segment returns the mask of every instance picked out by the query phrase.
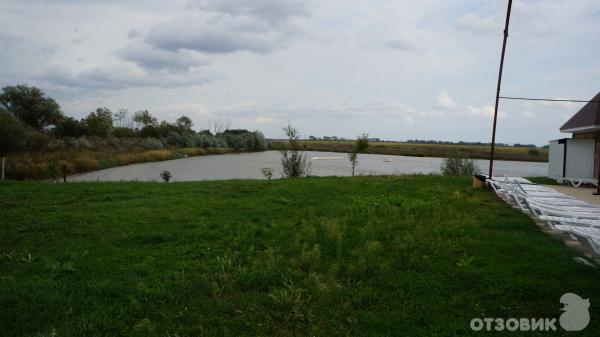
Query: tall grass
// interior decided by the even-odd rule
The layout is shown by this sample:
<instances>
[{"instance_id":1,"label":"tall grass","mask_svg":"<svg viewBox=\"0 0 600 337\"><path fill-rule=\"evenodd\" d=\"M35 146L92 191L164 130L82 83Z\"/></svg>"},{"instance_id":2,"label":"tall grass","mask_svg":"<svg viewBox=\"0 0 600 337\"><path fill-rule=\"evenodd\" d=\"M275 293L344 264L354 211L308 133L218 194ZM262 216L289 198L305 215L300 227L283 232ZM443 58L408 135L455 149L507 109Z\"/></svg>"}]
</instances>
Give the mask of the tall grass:
<instances>
[{"instance_id":1,"label":"tall grass","mask_svg":"<svg viewBox=\"0 0 600 337\"><path fill-rule=\"evenodd\" d=\"M434 144L421 144L394 142L370 142L369 148L365 150L365 153L377 154L398 155L422 157L446 157L450 154L456 153L461 156L476 159L488 159L490 154L490 146L462 145ZM544 148L531 149L522 147L512 147L500 146L496 148L496 160L503 160L526 161L544 162L548 160L548 150ZM301 140L299 143L305 151L351 152L355 144L351 141L315 141ZM270 148L278 150L287 146L287 142L283 141L271 141L269 144Z\"/></svg>"},{"instance_id":2,"label":"tall grass","mask_svg":"<svg viewBox=\"0 0 600 337\"><path fill-rule=\"evenodd\" d=\"M62 171L63 164L67 174L73 174L138 163L162 161L193 156L230 153L235 150L228 148L169 148L145 150L141 149L127 149L121 150L108 148L103 150L77 150L73 149L61 151L22 153L8 157L6 162L8 179L25 180L38 180L55 178L55 170L48 170L49 163L57 162Z\"/></svg>"}]
</instances>

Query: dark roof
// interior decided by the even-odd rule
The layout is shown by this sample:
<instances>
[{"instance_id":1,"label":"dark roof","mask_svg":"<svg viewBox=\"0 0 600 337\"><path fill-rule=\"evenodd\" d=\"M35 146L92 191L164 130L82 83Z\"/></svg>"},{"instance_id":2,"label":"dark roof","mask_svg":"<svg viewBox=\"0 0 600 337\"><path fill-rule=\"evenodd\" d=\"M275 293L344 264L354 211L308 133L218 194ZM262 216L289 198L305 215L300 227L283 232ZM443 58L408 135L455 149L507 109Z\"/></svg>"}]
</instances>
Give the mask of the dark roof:
<instances>
[{"instance_id":1,"label":"dark roof","mask_svg":"<svg viewBox=\"0 0 600 337\"><path fill-rule=\"evenodd\" d=\"M561 131L587 127L600 126L600 91L595 97L590 100L595 102L589 102L582 108L563 125L560 129Z\"/></svg>"}]
</instances>

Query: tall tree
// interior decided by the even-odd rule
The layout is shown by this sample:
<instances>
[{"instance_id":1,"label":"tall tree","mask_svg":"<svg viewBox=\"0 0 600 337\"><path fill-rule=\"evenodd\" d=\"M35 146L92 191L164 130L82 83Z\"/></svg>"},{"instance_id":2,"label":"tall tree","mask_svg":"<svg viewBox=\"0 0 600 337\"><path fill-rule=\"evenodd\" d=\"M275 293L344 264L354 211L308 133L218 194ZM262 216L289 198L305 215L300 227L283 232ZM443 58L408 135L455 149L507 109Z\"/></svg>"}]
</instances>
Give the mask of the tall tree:
<instances>
[{"instance_id":1,"label":"tall tree","mask_svg":"<svg viewBox=\"0 0 600 337\"><path fill-rule=\"evenodd\" d=\"M36 129L41 130L48 126L57 124L63 118L63 114L57 102L53 99L45 96L43 92L38 88L25 85L19 85L15 86L9 86L5 87L0 95L0 105L10 112L16 117L25 123Z\"/></svg>"},{"instance_id":2,"label":"tall tree","mask_svg":"<svg viewBox=\"0 0 600 337\"><path fill-rule=\"evenodd\" d=\"M192 131L193 123L191 119L186 116L182 116L176 120L176 125L180 132L190 132Z\"/></svg>"},{"instance_id":3,"label":"tall tree","mask_svg":"<svg viewBox=\"0 0 600 337\"><path fill-rule=\"evenodd\" d=\"M10 112L0 109L0 144L1 170L0 176L1 180L4 180L6 155L19 150L23 147L26 131L21 122L13 116Z\"/></svg>"},{"instance_id":4,"label":"tall tree","mask_svg":"<svg viewBox=\"0 0 600 337\"><path fill-rule=\"evenodd\" d=\"M113 118L114 116L114 120L117 124L117 126L123 128L127 127L127 119L129 112L127 109L119 109L118 111L114 113Z\"/></svg>"},{"instance_id":5,"label":"tall tree","mask_svg":"<svg viewBox=\"0 0 600 337\"><path fill-rule=\"evenodd\" d=\"M144 111L138 111L134 113L133 120L137 125L138 129L142 127L151 126L158 126L158 122L156 118L151 115L147 110L142 110Z\"/></svg>"},{"instance_id":6,"label":"tall tree","mask_svg":"<svg viewBox=\"0 0 600 337\"><path fill-rule=\"evenodd\" d=\"M85 120L87 124L90 135L101 136L108 136L113 126L113 119L112 112L107 108L99 108L94 112L90 113Z\"/></svg>"}]
</instances>

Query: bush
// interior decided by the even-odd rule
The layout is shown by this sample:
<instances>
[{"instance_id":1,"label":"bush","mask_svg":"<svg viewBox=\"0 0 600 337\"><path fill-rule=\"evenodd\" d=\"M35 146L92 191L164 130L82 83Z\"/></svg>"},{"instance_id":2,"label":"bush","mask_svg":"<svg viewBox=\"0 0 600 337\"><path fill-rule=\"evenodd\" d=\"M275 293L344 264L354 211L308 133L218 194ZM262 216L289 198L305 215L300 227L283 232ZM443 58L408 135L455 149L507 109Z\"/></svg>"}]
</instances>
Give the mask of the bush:
<instances>
[{"instance_id":1,"label":"bush","mask_svg":"<svg viewBox=\"0 0 600 337\"><path fill-rule=\"evenodd\" d=\"M474 160L460 157L456 156L457 157L445 158L440 168L442 175L447 176L467 176L476 174L480 172L480 169Z\"/></svg>"},{"instance_id":2,"label":"bush","mask_svg":"<svg viewBox=\"0 0 600 337\"><path fill-rule=\"evenodd\" d=\"M144 138L137 143L137 145L146 150L158 149L163 148L165 144L159 139L157 138Z\"/></svg>"},{"instance_id":3,"label":"bush","mask_svg":"<svg viewBox=\"0 0 600 337\"><path fill-rule=\"evenodd\" d=\"M540 155L540 151L536 148L532 148L528 150L528 154L534 156L538 156Z\"/></svg>"},{"instance_id":4,"label":"bush","mask_svg":"<svg viewBox=\"0 0 600 337\"><path fill-rule=\"evenodd\" d=\"M117 127L113 129L112 134L114 136L120 138L132 138L136 137L136 133L134 129L123 127Z\"/></svg>"},{"instance_id":5,"label":"bush","mask_svg":"<svg viewBox=\"0 0 600 337\"><path fill-rule=\"evenodd\" d=\"M52 138L39 132L35 131L30 131L26 136L26 149L33 151L40 151L45 150L47 145L52 139Z\"/></svg>"},{"instance_id":6,"label":"bush","mask_svg":"<svg viewBox=\"0 0 600 337\"><path fill-rule=\"evenodd\" d=\"M245 130L227 130L222 136L225 141L227 145L237 151L260 151L265 150L267 146L266 142L262 133L258 131L252 132Z\"/></svg>"},{"instance_id":7,"label":"bush","mask_svg":"<svg viewBox=\"0 0 600 337\"><path fill-rule=\"evenodd\" d=\"M157 138L161 137L161 131L159 127L154 125L146 125L148 126L144 126L139 132L140 137L146 137Z\"/></svg>"},{"instance_id":8,"label":"bush","mask_svg":"<svg viewBox=\"0 0 600 337\"><path fill-rule=\"evenodd\" d=\"M282 156L281 161L284 178L293 178L304 177L310 173L310 164L300 147L299 140L299 135L297 129L290 124L286 127L282 129L287 137L288 137L289 149L287 148L280 150Z\"/></svg>"},{"instance_id":9,"label":"bush","mask_svg":"<svg viewBox=\"0 0 600 337\"><path fill-rule=\"evenodd\" d=\"M52 183L53 182L60 176L60 170L58 161L54 160L51 160L46 166L44 171L45 177L51 179Z\"/></svg>"},{"instance_id":10,"label":"bush","mask_svg":"<svg viewBox=\"0 0 600 337\"><path fill-rule=\"evenodd\" d=\"M160 175L162 180L167 183L168 182L169 182L172 177L172 175L169 171L165 170L160 173Z\"/></svg>"}]
</instances>

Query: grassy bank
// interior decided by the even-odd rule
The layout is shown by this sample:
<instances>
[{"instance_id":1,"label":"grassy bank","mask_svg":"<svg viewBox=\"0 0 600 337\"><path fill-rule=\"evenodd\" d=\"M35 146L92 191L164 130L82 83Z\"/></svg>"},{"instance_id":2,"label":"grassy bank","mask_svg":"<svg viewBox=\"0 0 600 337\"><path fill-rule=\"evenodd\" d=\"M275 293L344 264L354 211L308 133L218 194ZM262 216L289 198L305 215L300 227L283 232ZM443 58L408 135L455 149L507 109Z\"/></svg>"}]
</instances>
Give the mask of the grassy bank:
<instances>
[{"instance_id":1,"label":"grassy bank","mask_svg":"<svg viewBox=\"0 0 600 337\"><path fill-rule=\"evenodd\" d=\"M419 336L472 334L468 324L473 317L559 317L560 295L571 291L591 300L592 320L586 331L591 334L599 330L600 273L570 260L577 253L538 229L529 218L498 200L492 192L470 189L470 179L423 176L392 177L314 178L297 180L178 183L74 183L68 184L0 183L0 303L2 336L227 336L288 335Z\"/></svg>"},{"instance_id":2,"label":"grassy bank","mask_svg":"<svg viewBox=\"0 0 600 337\"><path fill-rule=\"evenodd\" d=\"M21 180L37 180L50 179L55 175L62 178L62 168L64 164L67 174L81 173L118 166L122 166L137 163L152 162L183 158L193 156L233 153L235 149L227 148L185 148L168 147L164 148L148 150L136 149L105 148L100 150L84 150L66 149L54 151L22 153L7 157L7 178Z\"/></svg>"},{"instance_id":3,"label":"grassy bank","mask_svg":"<svg viewBox=\"0 0 600 337\"><path fill-rule=\"evenodd\" d=\"M370 142L369 146L365 153L427 157L448 157L454 155L458 155L469 158L478 159L489 159L490 150L489 146L459 145L431 144L421 144L394 142ZM534 149L521 147L496 147L496 159L501 160L528 161L544 162L548 160L548 153L547 149L541 148ZM350 152L356 144L352 141L310 141L306 140L300 142L306 150L319 151L344 152ZM287 143L280 141L271 141L269 146L273 149L279 149Z\"/></svg>"}]
</instances>

